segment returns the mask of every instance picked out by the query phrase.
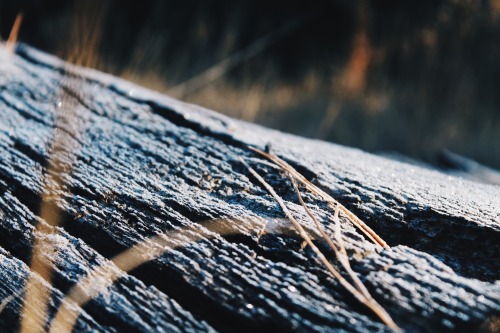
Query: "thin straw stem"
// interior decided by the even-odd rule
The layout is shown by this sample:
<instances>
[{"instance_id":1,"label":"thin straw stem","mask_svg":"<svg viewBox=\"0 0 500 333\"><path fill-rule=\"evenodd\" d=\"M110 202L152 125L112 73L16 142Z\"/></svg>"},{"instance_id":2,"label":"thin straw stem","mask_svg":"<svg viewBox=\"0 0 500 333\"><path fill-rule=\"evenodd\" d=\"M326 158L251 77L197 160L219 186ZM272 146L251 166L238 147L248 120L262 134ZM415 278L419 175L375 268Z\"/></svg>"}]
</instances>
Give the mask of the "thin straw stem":
<instances>
[{"instance_id":1,"label":"thin straw stem","mask_svg":"<svg viewBox=\"0 0 500 333\"><path fill-rule=\"evenodd\" d=\"M286 216L297 230L301 236L316 254L320 260L330 272L340 283L347 290L360 302L369 308L390 328L397 332L401 331L399 327L394 322L390 316L371 296L367 297L359 291L344 278L340 274L326 258L322 252L318 249L299 222L295 219L281 198L267 182L242 158L240 156L240 161L244 164L253 176L262 184L278 203Z\"/></svg>"},{"instance_id":2,"label":"thin straw stem","mask_svg":"<svg viewBox=\"0 0 500 333\"><path fill-rule=\"evenodd\" d=\"M310 182L290 165L275 155L269 154L253 147L248 148L258 153L272 161L289 172L310 191L318 195L327 202L332 205L332 209L335 209L333 205L338 205L342 213L362 232L375 244L377 244L385 248L389 247L385 241L368 226L339 202Z\"/></svg>"}]
</instances>

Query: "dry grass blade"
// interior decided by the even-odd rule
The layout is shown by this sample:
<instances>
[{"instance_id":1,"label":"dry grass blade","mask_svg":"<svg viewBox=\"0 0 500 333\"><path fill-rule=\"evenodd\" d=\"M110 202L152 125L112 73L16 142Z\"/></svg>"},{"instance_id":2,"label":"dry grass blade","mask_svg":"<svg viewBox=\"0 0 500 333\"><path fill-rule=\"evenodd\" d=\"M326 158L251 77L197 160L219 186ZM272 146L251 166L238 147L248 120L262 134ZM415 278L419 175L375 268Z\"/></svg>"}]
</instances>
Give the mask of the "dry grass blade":
<instances>
[{"instance_id":1,"label":"dry grass blade","mask_svg":"<svg viewBox=\"0 0 500 333\"><path fill-rule=\"evenodd\" d=\"M296 179L302 183L308 190L317 195L330 204L333 210L337 205L341 212L362 232L375 244L377 244L385 248L388 248L387 243L369 227L355 215L339 202L310 182L290 165L275 155L270 154L253 147L248 148L267 158L288 172Z\"/></svg>"},{"instance_id":2,"label":"dry grass blade","mask_svg":"<svg viewBox=\"0 0 500 333\"><path fill-rule=\"evenodd\" d=\"M79 280L77 284L73 286L62 301L50 325L49 333L71 332L83 305L92 299L103 293L121 277L130 271L149 261L154 260L166 252L206 239L212 238L218 235L228 235L240 232L237 226L243 220L240 216L238 219L218 219L207 221L201 225L197 224L176 230L172 230L143 240L130 248L118 254L110 260L95 268L86 276Z\"/></svg>"},{"instance_id":3,"label":"dry grass blade","mask_svg":"<svg viewBox=\"0 0 500 333\"><path fill-rule=\"evenodd\" d=\"M304 202L299 190L297 184L295 180L291 175L290 173L287 173L297 194L299 201L309 216L314 222L319 231L323 238L335 253L336 255L339 259L339 261L341 261L339 249L337 247L326 233L326 232L317 219Z\"/></svg>"},{"instance_id":4,"label":"dry grass blade","mask_svg":"<svg viewBox=\"0 0 500 333\"><path fill-rule=\"evenodd\" d=\"M45 172L45 177L43 185L42 200L38 216L52 227L58 227L63 223L62 212L55 204L65 183L65 177L72 172L76 159L74 152L79 149L79 136L85 130L86 124L76 116L80 111L80 93L83 84L78 80L65 82L66 78L64 74L59 95L60 99L55 111L55 120L53 136L48 158L48 166ZM25 294L19 331L22 333L43 332L47 318L50 296L50 289L38 288L36 276L40 276L51 285L54 267L54 262L47 262L42 259L44 252L57 252L57 248L51 243L45 241L46 231L44 225L36 224L30 266L30 270L37 274L29 274L25 284ZM87 28L77 31L82 38L82 42L79 46L86 50L93 50L97 44L100 31L99 26L93 29L89 26L81 26ZM22 14L18 14L7 43L7 49L13 53L22 20ZM80 65L90 65L94 56L93 52L84 52L80 50L73 60ZM98 7L103 6L101 1L95 1ZM66 131L57 130L58 127L66 127ZM37 309L33 310L32 304L37 304ZM79 126L68 126L68 124L77 125ZM85 4L91 3L88 0ZM79 23L77 19L75 24Z\"/></svg>"},{"instance_id":5,"label":"dry grass blade","mask_svg":"<svg viewBox=\"0 0 500 333\"><path fill-rule=\"evenodd\" d=\"M69 131L62 131L55 129L62 124L67 124L75 121L79 105L78 100L61 89L60 104L55 113L56 117L53 134L43 186L42 198L38 216L52 228L47 228L42 223L37 223L35 227L30 269L34 274L28 276L25 285L25 293L21 318L20 333L44 332L44 324L47 319L48 307L50 296L50 289L38 288L37 274L51 285L52 280L54 263L43 260L44 252L57 252L57 248L51 243L46 241L46 237L49 233L57 232L55 228L61 225L63 221L61 210L54 203L60 196L59 194L65 183L65 176L72 172L76 159L73 153L66 154L65 152L73 152L79 150L79 142L73 138L78 138L81 129L71 127ZM38 304L36 311L32 311L31 304ZM77 86L73 90L77 91L81 87Z\"/></svg>"},{"instance_id":6,"label":"dry grass blade","mask_svg":"<svg viewBox=\"0 0 500 333\"><path fill-rule=\"evenodd\" d=\"M366 298L372 298L368 291L364 285L351 268L345 248L343 240L340 233L340 221L338 217L339 210L337 205L335 212L334 220L336 231L336 240L339 245L339 248L335 245L322 226L318 220L310 210L307 206L303 200L296 182L294 178L288 173L288 175L297 194L299 201L309 216L314 222L316 226L320 232L323 238L332 249L336 255L339 261L350 276L356 287Z\"/></svg>"},{"instance_id":7,"label":"dry grass blade","mask_svg":"<svg viewBox=\"0 0 500 333\"><path fill-rule=\"evenodd\" d=\"M23 18L23 14L19 13L16 18L15 20L12 28L7 41L6 42L6 49L9 53L13 53L16 44L18 39L19 33Z\"/></svg>"},{"instance_id":8,"label":"dry grass blade","mask_svg":"<svg viewBox=\"0 0 500 333\"><path fill-rule=\"evenodd\" d=\"M289 220L299 233L300 235L316 254L320 260L330 272L340 283L348 291L360 302L369 308L390 328L397 332L401 331L399 327L394 322L390 316L371 296L367 297L346 280L342 276L326 258L323 254L312 241L302 226L293 216L281 198L267 182L242 158L240 158L241 162L245 165L252 175L262 184L278 203Z\"/></svg>"},{"instance_id":9,"label":"dry grass blade","mask_svg":"<svg viewBox=\"0 0 500 333\"><path fill-rule=\"evenodd\" d=\"M63 300L50 326L49 332L54 333L67 332L71 332L81 310L81 306L104 292L120 278L130 271L149 261L153 260L169 250L195 242L203 238L199 233L194 232L193 228L187 228L180 231L176 230L161 234L144 240L124 251L118 254L109 261L94 269L86 276L80 280L70 290Z\"/></svg>"}]
</instances>

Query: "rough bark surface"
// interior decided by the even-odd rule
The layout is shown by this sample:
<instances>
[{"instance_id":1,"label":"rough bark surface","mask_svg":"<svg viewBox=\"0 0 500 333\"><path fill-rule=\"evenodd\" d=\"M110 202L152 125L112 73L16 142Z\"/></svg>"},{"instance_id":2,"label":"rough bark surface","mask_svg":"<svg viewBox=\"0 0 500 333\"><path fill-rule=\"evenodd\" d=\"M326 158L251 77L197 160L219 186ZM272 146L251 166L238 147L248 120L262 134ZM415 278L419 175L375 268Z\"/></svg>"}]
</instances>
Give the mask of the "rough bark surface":
<instances>
[{"instance_id":1,"label":"rough bark surface","mask_svg":"<svg viewBox=\"0 0 500 333\"><path fill-rule=\"evenodd\" d=\"M43 253L43 260L56 263L51 283L39 282L51 291L49 322L63 297L75 283L118 253L147 238L163 233L194 228L205 237L189 243L179 237L175 248L124 275L105 292L84 305L74 331L240 332L250 331L351 332L381 332L390 330L335 281L290 227L278 205L242 165L238 157L245 157L279 193L301 222L312 227L285 175L246 147L250 145L262 149L269 143L273 152L297 168L308 179L340 201L386 240L392 248L382 249L367 241L347 220L341 222L351 263L375 299L386 309L401 328L408 332L493 331L500 326L500 259L500 187L481 184L332 144L296 137L224 117L213 112L159 95L102 73L73 67L21 44L13 56L0 50L0 331L14 331L19 326L26 278L31 273L29 267L36 222L50 230L39 236L57 247L58 251ZM332 211L312 194L305 197L329 234L333 232ZM60 227L52 227L38 217L42 201L61 213ZM232 233L217 233L204 227L207 221L223 220ZM55 157L63 166L56 171L49 165ZM335 255L317 240L336 266ZM53 148L58 135L65 138L64 145Z\"/></svg>"}]
</instances>

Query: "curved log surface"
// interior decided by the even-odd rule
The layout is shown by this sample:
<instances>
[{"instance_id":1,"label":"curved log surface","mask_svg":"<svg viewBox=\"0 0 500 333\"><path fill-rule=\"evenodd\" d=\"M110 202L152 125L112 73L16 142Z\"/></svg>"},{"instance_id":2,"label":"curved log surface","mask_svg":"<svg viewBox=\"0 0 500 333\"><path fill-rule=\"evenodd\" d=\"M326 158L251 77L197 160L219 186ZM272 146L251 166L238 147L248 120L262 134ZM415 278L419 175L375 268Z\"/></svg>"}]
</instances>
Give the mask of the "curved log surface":
<instances>
[{"instance_id":1,"label":"curved log surface","mask_svg":"<svg viewBox=\"0 0 500 333\"><path fill-rule=\"evenodd\" d=\"M500 187L481 184L328 143L296 137L224 117L216 113L157 94L105 74L75 67L21 44L13 56L0 51L0 331L18 330L23 304L25 279L31 274L38 287L51 291L47 322L37 323L47 330L64 294L97 266L109 264L108 259L142 241L160 233L196 228L204 238L175 238L172 249L127 273L110 264L119 278L111 287L81 307L74 331L131 332L204 332L289 331L312 332L381 332L390 330L340 286L317 261L310 247L303 248L301 238L291 230L279 206L238 160L243 156L275 189L302 223L315 229L298 202L288 177L246 146L263 148L270 143L271 150L361 218L392 247L384 249L371 243L344 218L341 226L352 266L370 292L405 332L495 331L500 325L500 259ZM31 251L37 223L45 230L39 237L58 251L42 251L40 260L55 265L51 284L30 271ZM334 232L331 209L311 193L304 197L329 234ZM42 205L60 213L59 226L52 226L41 218ZM219 219L231 232L216 232L205 228L205 222ZM342 271L333 254L325 250L334 265ZM49 165L54 158L61 162L57 171ZM37 304L28 304L29 311L37 311Z\"/></svg>"}]
</instances>

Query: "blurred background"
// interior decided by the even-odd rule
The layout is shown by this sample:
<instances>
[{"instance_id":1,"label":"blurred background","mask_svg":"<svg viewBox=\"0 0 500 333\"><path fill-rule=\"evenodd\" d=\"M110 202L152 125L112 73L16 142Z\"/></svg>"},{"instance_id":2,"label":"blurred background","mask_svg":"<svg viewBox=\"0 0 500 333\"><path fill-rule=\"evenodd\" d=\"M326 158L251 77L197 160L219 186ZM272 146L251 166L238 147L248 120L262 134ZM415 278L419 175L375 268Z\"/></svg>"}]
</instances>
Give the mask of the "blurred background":
<instances>
[{"instance_id":1,"label":"blurred background","mask_svg":"<svg viewBox=\"0 0 500 333\"><path fill-rule=\"evenodd\" d=\"M494 168L500 168L500 0L317 0L308 2L295 0L140 0L0 0L0 33L3 39L7 38L18 13L23 12L19 40L78 64L97 68L183 100L201 105L229 115L307 137L318 138L374 152L438 162L445 167L452 155L439 152L450 151Z\"/></svg>"}]
</instances>

